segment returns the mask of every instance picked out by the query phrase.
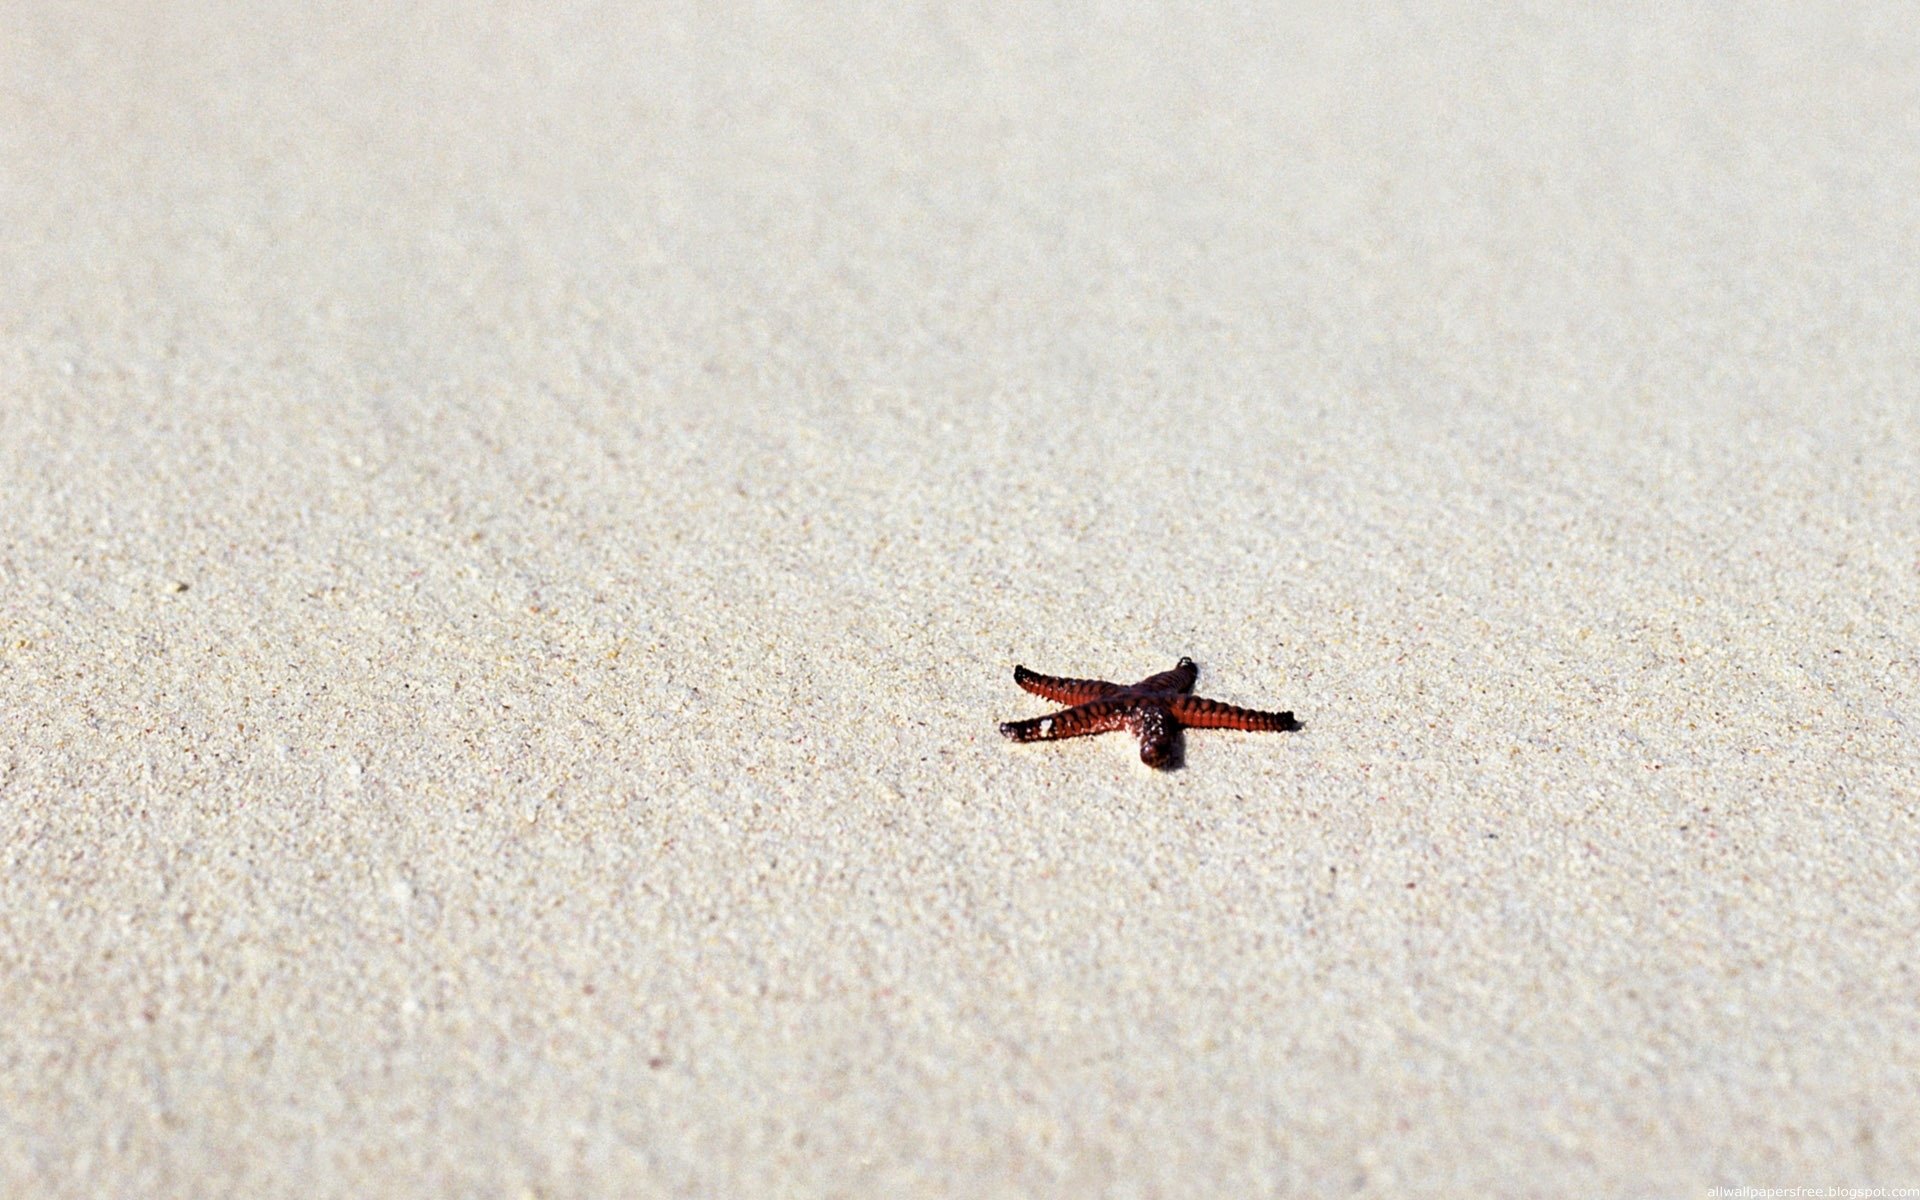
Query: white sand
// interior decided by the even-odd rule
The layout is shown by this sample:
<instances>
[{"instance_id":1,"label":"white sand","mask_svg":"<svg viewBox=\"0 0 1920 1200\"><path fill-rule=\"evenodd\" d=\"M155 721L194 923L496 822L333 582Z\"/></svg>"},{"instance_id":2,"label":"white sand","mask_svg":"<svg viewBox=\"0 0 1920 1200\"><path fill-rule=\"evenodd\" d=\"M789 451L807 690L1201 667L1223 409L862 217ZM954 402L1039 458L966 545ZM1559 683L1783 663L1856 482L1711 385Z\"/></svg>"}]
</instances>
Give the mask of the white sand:
<instances>
[{"instance_id":1,"label":"white sand","mask_svg":"<svg viewBox=\"0 0 1920 1200\"><path fill-rule=\"evenodd\" d=\"M1920 28L1909 5L1644 6L1614 18L1457 5L1309 22L1107 11L560 6L58 5L27 0L0 14L0 1193L8 1196L1701 1195L1714 1186L1920 1185ZM1152 773L1123 736L1014 748L993 727L1049 708L1012 686L1012 665L1133 680L1186 654L1214 698L1299 712L1300 734L1192 734L1184 771Z\"/></svg>"}]
</instances>

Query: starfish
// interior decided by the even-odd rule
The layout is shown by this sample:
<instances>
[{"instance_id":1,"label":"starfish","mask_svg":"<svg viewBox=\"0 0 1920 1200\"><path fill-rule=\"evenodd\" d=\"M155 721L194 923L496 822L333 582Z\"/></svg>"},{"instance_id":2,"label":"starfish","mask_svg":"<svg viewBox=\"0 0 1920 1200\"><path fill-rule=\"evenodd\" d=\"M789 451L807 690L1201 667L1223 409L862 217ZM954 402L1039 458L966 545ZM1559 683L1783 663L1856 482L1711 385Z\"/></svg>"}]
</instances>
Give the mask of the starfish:
<instances>
[{"instance_id":1,"label":"starfish","mask_svg":"<svg viewBox=\"0 0 1920 1200\"><path fill-rule=\"evenodd\" d=\"M1156 674L1129 686L1103 681L1043 676L1016 665L1014 681L1025 690L1071 707L1046 717L1001 723L1000 732L1014 742L1053 740L1089 735L1125 728L1139 740L1141 761L1155 768L1171 767L1176 762L1178 733L1182 727L1235 729L1249 731L1292 731L1302 728L1291 712L1264 712L1234 706L1190 695L1198 672L1193 660L1184 656L1174 669Z\"/></svg>"}]
</instances>

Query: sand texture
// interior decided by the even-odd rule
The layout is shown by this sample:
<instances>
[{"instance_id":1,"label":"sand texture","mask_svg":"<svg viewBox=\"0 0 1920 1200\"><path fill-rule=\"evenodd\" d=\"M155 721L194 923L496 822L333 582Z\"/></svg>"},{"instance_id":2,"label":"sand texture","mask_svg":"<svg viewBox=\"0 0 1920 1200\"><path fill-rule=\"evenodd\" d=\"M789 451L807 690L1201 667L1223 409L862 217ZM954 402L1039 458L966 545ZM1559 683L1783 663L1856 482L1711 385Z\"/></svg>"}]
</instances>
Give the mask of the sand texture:
<instances>
[{"instance_id":1,"label":"sand texture","mask_svg":"<svg viewBox=\"0 0 1920 1200\"><path fill-rule=\"evenodd\" d=\"M1131 6L17 2L0 4L0 1194L8 1197L1699 1196L1723 1186L1920 1186L1920 22L1910 4ZM1133 681L1186 655L1213 699L1298 713L1299 733L1192 733L1181 770L1150 771L1124 735L1013 747L995 724L1051 711L1012 684L1012 667Z\"/></svg>"}]
</instances>

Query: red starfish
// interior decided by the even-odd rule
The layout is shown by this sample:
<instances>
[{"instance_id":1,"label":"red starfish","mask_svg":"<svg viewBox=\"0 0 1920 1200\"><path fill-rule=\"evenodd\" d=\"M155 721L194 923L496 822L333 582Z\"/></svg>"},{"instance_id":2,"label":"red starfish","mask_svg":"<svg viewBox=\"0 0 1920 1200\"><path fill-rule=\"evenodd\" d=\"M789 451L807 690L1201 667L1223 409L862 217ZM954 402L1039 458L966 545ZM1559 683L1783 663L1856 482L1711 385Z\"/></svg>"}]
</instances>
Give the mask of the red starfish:
<instances>
[{"instance_id":1,"label":"red starfish","mask_svg":"<svg viewBox=\"0 0 1920 1200\"><path fill-rule=\"evenodd\" d=\"M1127 686L1105 681L1042 676L1016 665L1014 681L1025 690L1073 707L1046 717L1000 724L1001 733L1016 743L1077 737L1125 728L1139 739L1141 760L1154 768L1174 765L1178 732L1182 727L1235 729L1249 731L1292 731L1301 728L1291 712L1272 713L1237 707L1190 695L1198 670L1190 658L1183 657L1175 668Z\"/></svg>"}]
</instances>

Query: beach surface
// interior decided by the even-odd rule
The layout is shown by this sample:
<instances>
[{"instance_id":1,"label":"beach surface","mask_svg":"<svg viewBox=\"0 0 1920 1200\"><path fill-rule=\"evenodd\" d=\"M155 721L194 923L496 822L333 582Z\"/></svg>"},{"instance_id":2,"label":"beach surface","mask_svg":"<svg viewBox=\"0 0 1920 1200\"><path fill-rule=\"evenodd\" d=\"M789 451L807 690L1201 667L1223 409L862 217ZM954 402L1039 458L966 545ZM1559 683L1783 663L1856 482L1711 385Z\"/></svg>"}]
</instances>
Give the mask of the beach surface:
<instances>
[{"instance_id":1,"label":"beach surface","mask_svg":"<svg viewBox=\"0 0 1920 1200\"><path fill-rule=\"evenodd\" d=\"M1920 27L1906 4L1674 5L1607 13L1442 2L1315 12L809 4L21 3L0 22L0 1194L22 1197L737 1196L1706 1196L1719 1187L1920 1187ZM1180 770L1150 770L1126 734L1015 747L996 724L1053 712L1011 670L1135 681L1190 655L1206 697L1298 714L1298 733L1190 732Z\"/></svg>"}]
</instances>

